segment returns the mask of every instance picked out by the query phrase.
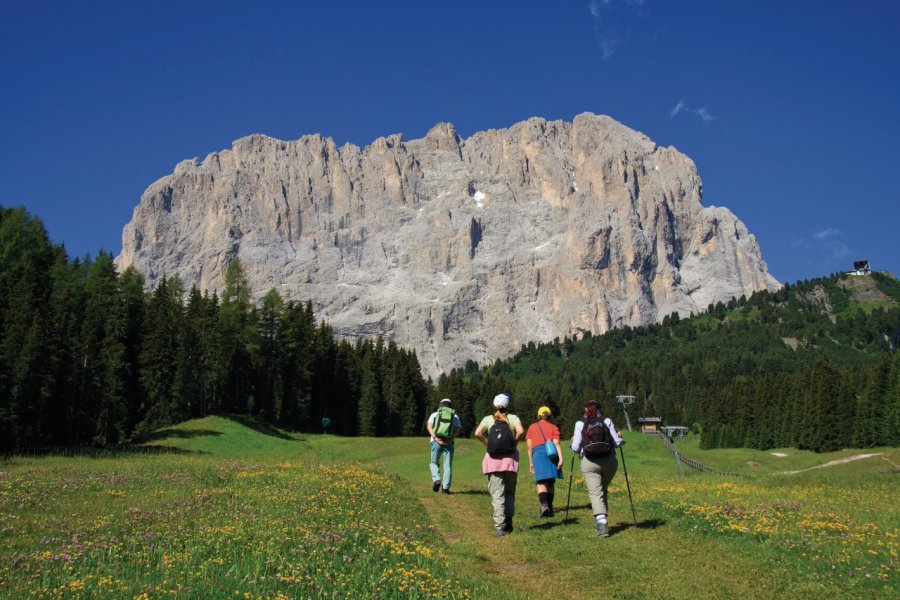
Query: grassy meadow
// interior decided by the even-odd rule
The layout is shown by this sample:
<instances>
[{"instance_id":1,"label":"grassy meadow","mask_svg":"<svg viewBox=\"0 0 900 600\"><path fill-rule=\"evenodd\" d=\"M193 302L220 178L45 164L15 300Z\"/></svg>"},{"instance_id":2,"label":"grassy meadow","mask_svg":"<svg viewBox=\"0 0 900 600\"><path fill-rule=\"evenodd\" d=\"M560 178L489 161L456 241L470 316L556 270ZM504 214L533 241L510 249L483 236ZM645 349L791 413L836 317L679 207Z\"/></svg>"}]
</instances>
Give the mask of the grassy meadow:
<instances>
[{"instance_id":1,"label":"grassy meadow","mask_svg":"<svg viewBox=\"0 0 900 600\"><path fill-rule=\"evenodd\" d=\"M536 493L524 459L519 481L514 534L500 539L493 537L490 503L480 465L483 449L474 439L457 442L452 495L431 493L426 438L346 438L316 435L288 435L244 419L209 417L160 431L144 449L95 455L16 457L0 461L0 598L536 598L550 594L563 598L666 598L897 597L900 537L900 450L884 448L817 455L792 449L702 451L693 437L676 442L685 455L717 469L745 473L746 477L729 477L686 471L682 477L659 439L626 432L625 459L638 522L633 522L621 463L610 493L611 538L595 538L585 489L576 467L568 519L564 513L571 457L566 455L566 479L557 483L557 516L539 520ZM822 468L813 467L863 454L875 455Z\"/></svg>"}]
</instances>

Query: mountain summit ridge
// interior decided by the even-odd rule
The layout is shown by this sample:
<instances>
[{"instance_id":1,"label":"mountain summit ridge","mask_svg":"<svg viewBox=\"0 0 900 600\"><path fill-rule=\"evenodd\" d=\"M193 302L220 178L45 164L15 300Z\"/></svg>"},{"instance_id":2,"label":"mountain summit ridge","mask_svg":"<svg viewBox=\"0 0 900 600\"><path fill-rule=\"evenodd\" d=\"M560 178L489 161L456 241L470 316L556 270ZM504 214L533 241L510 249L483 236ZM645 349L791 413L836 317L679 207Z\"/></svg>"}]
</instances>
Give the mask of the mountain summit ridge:
<instances>
[{"instance_id":1,"label":"mountain summit ridge","mask_svg":"<svg viewBox=\"0 0 900 600\"><path fill-rule=\"evenodd\" d=\"M437 123L423 138L407 141L399 134L378 138L363 148L348 143L338 148L332 139L315 133L289 142L257 134L237 139L231 148L177 164L173 173L148 186L125 229L119 267L134 265L152 288L163 276L178 275L186 285L219 292L228 262L239 256L257 299L274 287L287 299L312 301L318 316L326 319L340 336L381 335L417 352L424 371L433 376L471 360L483 363L509 355L526 343L656 321L674 311L699 312L713 302L780 286L768 273L756 241L741 221L725 208L701 205L702 185L693 161L673 148L661 148L646 136L607 117L583 113L570 122L532 118L505 129L490 129L462 139L450 123Z\"/></svg>"}]
</instances>

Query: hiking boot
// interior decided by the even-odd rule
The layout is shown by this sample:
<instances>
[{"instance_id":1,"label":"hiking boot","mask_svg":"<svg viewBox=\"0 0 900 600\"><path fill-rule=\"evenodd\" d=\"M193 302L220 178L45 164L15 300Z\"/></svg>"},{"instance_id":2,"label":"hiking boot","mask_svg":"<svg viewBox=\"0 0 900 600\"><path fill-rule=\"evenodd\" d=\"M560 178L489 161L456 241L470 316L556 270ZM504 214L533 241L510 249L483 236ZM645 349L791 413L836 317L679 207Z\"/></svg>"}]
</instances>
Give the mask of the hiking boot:
<instances>
[{"instance_id":1,"label":"hiking boot","mask_svg":"<svg viewBox=\"0 0 900 600\"><path fill-rule=\"evenodd\" d=\"M505 522L503 527L503 531L507 533L511 533L513 530L513 518L512 516L509 516L505 517Z\"/></svg>"},{"instance_id":2,"label":"hiking boot","mask_svg":"<svg viewBox=\"0 0 900 600\"><path fill-rule=\"evenodd\" d=\"M540 517L542 518L546 518L552 516L552 510L548 504L541 504L541 508Z\"/></svg>"},{"instance_id":3,"label":"hiking boot","mask_svg":"<svg viewBox=\"0 0 900 600\"><path fill-rule=\"evenodd\" d=\"M506 535L506 533L503 528L498 528L495 533L496 537L502 537Z\"/></svg>"},{"instance_id":4,"label":"hiking boot","mask_svg":"<svg viewBox=\"0 0 900 600\"><path fill-rule=\"evenodd\" d=\"M449 488L442 488L442 493L445 494L450 494L450 492Z\"/></svg>"},{"instance_id":5,"label":"hiking boot","mask_svg":"<svg viewBox=\"0 0 900 600\"><path fill-rule=\"evenodd\" d=\"M433 484L432 488L433 492L438 492L441 486L441 482L438 480L433 482Z\"/></svg>"},{"instance_id":6,"label":"hiking boot","mask_svg":"<svg viewBox=\"0 0 900 600\"><path fill-rule=\"evenodd\" d=\"M609 532L607 523L603 523L595 520L596 533L598 537L609 537Z\"/></svg>"}]
</instances>

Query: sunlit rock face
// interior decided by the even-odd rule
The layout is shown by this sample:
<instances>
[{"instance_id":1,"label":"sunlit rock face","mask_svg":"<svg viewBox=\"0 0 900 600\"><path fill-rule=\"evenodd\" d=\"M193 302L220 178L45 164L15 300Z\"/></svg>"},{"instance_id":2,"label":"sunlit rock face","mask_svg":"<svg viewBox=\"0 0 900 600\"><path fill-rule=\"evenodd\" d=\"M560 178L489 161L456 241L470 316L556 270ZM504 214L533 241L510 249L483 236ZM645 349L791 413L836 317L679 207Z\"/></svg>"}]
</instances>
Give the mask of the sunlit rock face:
<instances>
[{"instance_id":1,"label":"sunlit rock face","mask_svg":"<svg viewBox=\"0 0 900 600\"><path fill-rule=\"evenodd\" d=\"M671 312L700 312L711 303L779 285L768 273L755 238L728 209L701 206L701 182L693 161L673 148L664 148L608 117L582 113L571 123L533 118L504 129L483 131L463 141L450 124L438 124L423 139L404 141L400 134L378 139L364 149L350 144L338 148L331 139L312 134L287 142L256 134L236 141L231 148L183 163L147 189L124 231L119 266L135 265L153 288L162 277L178 274L187 287L221 291L227 264L237 255L244 266L257 299L274 287L287 299L312 301L318 317L326 319L340 336L381 336L416 351L426 373L433 376L472 359L482 364L515 352L522 344L658 321Z\"/></svg>"}]
</instances>

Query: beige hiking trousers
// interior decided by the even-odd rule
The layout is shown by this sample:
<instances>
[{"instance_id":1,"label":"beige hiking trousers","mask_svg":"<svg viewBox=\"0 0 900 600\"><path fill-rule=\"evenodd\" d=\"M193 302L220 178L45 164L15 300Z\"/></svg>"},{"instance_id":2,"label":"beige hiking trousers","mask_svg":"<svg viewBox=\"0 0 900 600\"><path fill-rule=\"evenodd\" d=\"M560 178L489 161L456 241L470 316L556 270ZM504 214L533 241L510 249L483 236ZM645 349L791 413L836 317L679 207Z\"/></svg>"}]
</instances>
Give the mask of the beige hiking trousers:
<instances>
[{"instance_id":1,"label":"beige hiking trousers","mask_svg":"<svg viewBox=\"0 0 900 600\"><path fill-rule=\"evenodd\" d=\"M594 458L582 457L580 469L584 477L594 515L607 515L607 494L608 486L617 471L618 462L614 451L607 456L600 458Z\"/></svg>"},{"instance_id":2,"label":"beige hiking trousers","mask_svg":"<svg viewBox=\"0 0 900 600\"><path fill-rule=\"evenodd\" d=\"M506 517L512 517L515 513L515 496L517 481L517 472L507 471L509 472L496 472L488 474L488 489L491 496L495 528L499 529L503 528Z\"/></svg>"}]
</instances>

